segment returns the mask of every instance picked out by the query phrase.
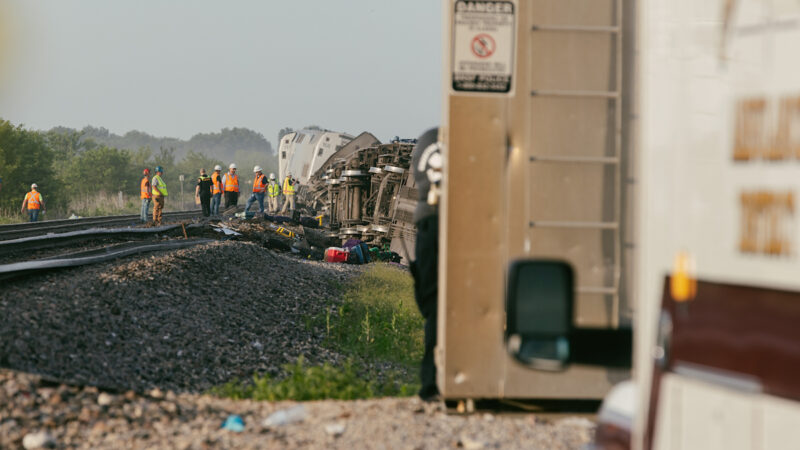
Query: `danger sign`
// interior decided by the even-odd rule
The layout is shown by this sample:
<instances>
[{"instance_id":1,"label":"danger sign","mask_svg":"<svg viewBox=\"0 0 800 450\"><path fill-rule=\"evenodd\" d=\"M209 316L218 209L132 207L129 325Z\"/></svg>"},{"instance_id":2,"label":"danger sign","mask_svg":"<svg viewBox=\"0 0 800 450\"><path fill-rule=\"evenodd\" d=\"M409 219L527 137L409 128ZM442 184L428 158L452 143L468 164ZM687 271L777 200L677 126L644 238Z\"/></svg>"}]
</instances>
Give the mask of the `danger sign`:
<instances>
[{"instance_id":1,"label":"danger sign","mask_svg":"<svg viewBox=\"0 0 800 450\"><path fill-rule=\"evenodd\" d=\"M512 92L515 49L517 0L453 0L454 12L453 16L452 57L452 90L460 92L495 93L508 94Z\"/></svg>"}]
</instances>

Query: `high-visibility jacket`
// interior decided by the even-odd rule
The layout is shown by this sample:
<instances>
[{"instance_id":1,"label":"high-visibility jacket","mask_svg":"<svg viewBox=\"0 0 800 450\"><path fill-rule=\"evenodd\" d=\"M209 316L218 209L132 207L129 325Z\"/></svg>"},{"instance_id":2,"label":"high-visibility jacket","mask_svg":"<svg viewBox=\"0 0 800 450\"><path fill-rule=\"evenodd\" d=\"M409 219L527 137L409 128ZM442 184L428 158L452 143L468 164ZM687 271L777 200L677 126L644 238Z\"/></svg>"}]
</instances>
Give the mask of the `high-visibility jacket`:
<instances>
[{"instance_id":1,"label":"high-visibility jacket","mask_svg":"<svg viewBox=\"0 0 800 450\"><path fill-rule=\"evenodd\" d=\"M32 210L36 210L41 209L42 203L42 197L40 193L36 191L32 191L26 194L25 199L27 202L27 209Z\"/></svg>"},{"instance_id":2,"label":"high-visibility jacket","mask_svg":"<svg viewBox=\"0 0 800 450\"><path fill-rule=\"evenodd\" d=\"M148 179L145 175L142 179L140 184L141 186L140 191L141 189L141 196L140 194L141 199L150 199L152 196L149 186L149 181Z\"/></svg>"},{"instance_id":3,"label":"high-visibility jacket","mask_svg":"<svg viewBox=\"0 0 800 450\"><path fill-rule=\"evenodd\" d=\"M214 173L213 173L211 177L212 181L212 195L220 194L222 191L222 185L220 173L216 172Z\"/></svg>"},{"instance_id":4,"label":"high-visibility jacket","mask_svg":"<svg viewBox=\"0 0 800 450\"><path fill-rule=\"evenodd\" d=\"M283 186L283 194L286 195L295 195L295 189L293 185L289 183L290 179L291 178L287 176L284 181Z\"/></svg>"},{"instance_id":5,"label":"high-visibility jacket","mask_svg":"<svg viewBox=\"0 0 800 450\"><path fill-rule=\"evenodd\" d=\"M279 184L278 183L273 181L269 184L267 188L269 196L270 197L275 198L273 197L278 197L280 194L281 189Z\"/></svg>"},{"instance_id":6,"label":"high-visibility jacket","mask_svg":"<svg viewBox=\"0 0 800 450\"><path fill-rule=\"evenodd\" d=\"M166 185L162 178L158 175L156 175L152 178L151 182L152 192L155 197L161 196L165 197L169 195L168 194Z\"/></svg>"},{"instance_id":7,"label":"high-visibility jacket","mask_svg":"<svg viewBox=\"0 0 800 450\"><path fill-rule=\"evenodd\" d=\"M229 172L223 176L223 183L225 192L239 192L239 186L238 175L234 174L233 175Z\"/></svg>"},{"instance_id":8,"label":"high-visibility jacket","mask_svg":"<svg viewBox=\"0 0 800 450\"><path fill-rule=\"evenodd\" d=\"M264 193L266 190L266 182L267 184L266 176L262 174L255 176L253 184L253 193Z\"/></svg>"}]
</instances>

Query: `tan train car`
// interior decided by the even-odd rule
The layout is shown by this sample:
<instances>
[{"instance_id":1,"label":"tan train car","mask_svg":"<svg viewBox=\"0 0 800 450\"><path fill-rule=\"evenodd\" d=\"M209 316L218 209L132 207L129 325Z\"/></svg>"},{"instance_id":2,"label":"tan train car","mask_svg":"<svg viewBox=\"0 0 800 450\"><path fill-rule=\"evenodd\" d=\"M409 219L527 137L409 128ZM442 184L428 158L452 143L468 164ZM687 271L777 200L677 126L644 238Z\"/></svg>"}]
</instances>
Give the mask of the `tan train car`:
<instances>
[{"instance_id":1,"label":"tan train car","mask_svg":"<svg viewBox=\"0 0 800 450\"><path fill-rule=\"evenodd\" d=\"M574 268L574 326L611 330L630 329L633 315L633 261L637 254L632 205L636 184L633 168L636 113L634 109L635 33L634 3L620 0L534 0L484 1L444 0L444 112L440 134L445 162L440 208L440 244L438 344L435 355L439 388L445 399L601 399L615 383L630 377L630 368L574 364L554 370L533 370L510 355L506 324L506 289L510 264L519 259L555 259L567 261Z\"/></svg>"}]
</instances>

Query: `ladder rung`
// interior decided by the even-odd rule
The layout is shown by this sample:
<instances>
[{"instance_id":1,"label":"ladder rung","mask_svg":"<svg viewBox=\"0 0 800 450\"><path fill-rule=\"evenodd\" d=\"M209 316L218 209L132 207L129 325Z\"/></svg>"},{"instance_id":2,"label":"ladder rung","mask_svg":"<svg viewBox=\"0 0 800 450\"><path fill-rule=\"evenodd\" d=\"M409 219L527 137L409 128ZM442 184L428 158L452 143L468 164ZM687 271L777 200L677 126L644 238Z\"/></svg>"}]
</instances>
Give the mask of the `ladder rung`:
<instances>
[{"instance_id":1,"label":"ladder rung","mask_svg":"<svg viewBox=\"0 0 800 450\"><path fill-rule=\"evenodd\" d=\"M599 222L577 221L530 221L530 227L533 228L539 227L540 228L581 228L604 229L618 229L618 222Z\"/></svg>"},{"instance_id":2,"label":"ladder rung","mask_svg":"<svg viewBox=\"0 0 800 450\"><path fill-rule=\"evenodd\" d=\"M531 96L549 96L572 97L591 97L608 98L619 99L619 93L615 91L594 91L572 90L531 90Z\"/></svg>"},{"instance_id":3,"label":"ladder rung","mask_svg":"<svg viewBox=\"0 0 800 450\"><path fill-rule=\"evenodd\" d=\"M620 160L618 157L595 157L573 156L530 156L530 162L553 162L576 163L605 164L618 164Z\"/></svg>"},{"instance_id":4,"label":"ladder rung","mask_svg":"<svg viewBox=\"0 0 800 450\"><path fill-rule=\"evenodd\" d=\"M590 32L613 33L618 33L621 29L616 26L593 26L571 25L533 25L530 31L550 31L581 32Z\"/></svg>"},{"instance_id":5,"label":"ladder rung","mask_svg":"<svg viewBox=\"0 0 800 450\"><path fill-rule=\"evenodd\" d=\"M577 293L594 294L606 294L613 295L618 293L618 289L616 287L600 286L579 286L575 288Z\"/></svg>"}]
</instances>

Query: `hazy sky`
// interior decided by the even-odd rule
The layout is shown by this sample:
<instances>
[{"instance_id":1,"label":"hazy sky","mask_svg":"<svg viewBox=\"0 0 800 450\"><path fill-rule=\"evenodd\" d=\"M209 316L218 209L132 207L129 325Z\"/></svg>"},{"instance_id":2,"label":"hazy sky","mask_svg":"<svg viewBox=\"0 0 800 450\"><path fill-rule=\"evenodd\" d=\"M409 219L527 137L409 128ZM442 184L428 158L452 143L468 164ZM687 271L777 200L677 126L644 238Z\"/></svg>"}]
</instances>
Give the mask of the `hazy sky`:
<instances>
[{"instance_id":1,"label":"hazy sky","mask_svg":"<svg viewBox=\"0 0 800 450\"><path fill-rule=\"evenodd\" d=\"M0 38L7 48L0 52L0 117L29 128L46 129L59 125L82 129L84 125L102 126L119 135L133 129L159 136L190 138L194 133L219 131L223 127L245 127L261 132L275 147L277 131L286 126L297 128L311 124L338 131L352 132L371 131L384 141L393 136L414 137L440 121L441 89L441 4L433 0L254 0L250 1L192 0L0 0Z\"/></svg>"}]
</instances>

